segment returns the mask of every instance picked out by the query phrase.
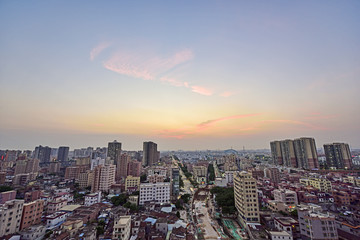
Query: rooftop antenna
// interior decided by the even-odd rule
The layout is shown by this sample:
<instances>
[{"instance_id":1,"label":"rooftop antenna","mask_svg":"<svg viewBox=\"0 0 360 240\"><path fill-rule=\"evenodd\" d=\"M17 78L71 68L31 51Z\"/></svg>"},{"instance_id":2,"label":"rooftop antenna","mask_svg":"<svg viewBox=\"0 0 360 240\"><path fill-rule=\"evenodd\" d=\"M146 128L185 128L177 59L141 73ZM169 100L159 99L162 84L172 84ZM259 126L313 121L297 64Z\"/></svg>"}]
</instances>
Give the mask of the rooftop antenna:
<instances>
[{"instance_id":1,"label":"rooftop antenna","mask_svg":"<svg viewBox=\"0 0 360 240\"><path fill-rule=\"evenodd\" d=\"M245 146L243 146L243 152L245 152Z\"/></svg>"}]
</instances>

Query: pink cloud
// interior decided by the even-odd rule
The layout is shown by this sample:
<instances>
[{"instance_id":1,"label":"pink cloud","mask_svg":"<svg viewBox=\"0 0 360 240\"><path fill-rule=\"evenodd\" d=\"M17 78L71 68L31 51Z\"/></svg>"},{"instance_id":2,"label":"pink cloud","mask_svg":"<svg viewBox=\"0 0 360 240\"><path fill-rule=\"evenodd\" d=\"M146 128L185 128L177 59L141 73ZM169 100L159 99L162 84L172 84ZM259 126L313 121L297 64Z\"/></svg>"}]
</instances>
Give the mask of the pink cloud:
<instances>
[{"instance_id":1,"label":"pink cloud","mask_svg":"<svg viewBox=\"0 0 360 240\"><path fill-rule=\"evenodd\" d=\"M234 95L235 93L230 91L227 91L220 93L219 96L226 97L228 97Z\"/></svg>"},{"instance_id":2,"label":"pink cloud","mask_svg":"<svg viewBox=\"0 0 360 240\"><path fill-rule=\"evenodd\" d=\"M110 46L110 43L106 42L102 42L104 43L101 43L97 46L91 50L90 55L90 60L94 60L102 51Z\"/></svg>"},{"instance_id":3,"label":"pink cloud","mask_svg":"<svg viewBox=\"0 0 360 240\"><path fill-rule=\"evenodd\" d=\"M311 116L305 116L304 119L312 120L321 119L332 119L337 117L339 115L321 115L323 114L316 112L314 112L309 115Z\"/></svg>"},{"instance_id":4,"label":"pink cloud","mask_svg":"<svg viewBox=\"0 0 360 240\"><path fill-rule=\"evenodd\" d=\"M208 127L218 122L234 119L244 118L249 117L257 116L261 114L245 114L243 115L237 115L225 117L212 120L209 120L205 122L198 124L197 127L204 128L204 127Z\"/></svg>"},{"instance_id":5,"label":"pink cloud","mask_svg":"<svg viewBox=\"0 0 360 240\"><path fill-rule=\"evenodd\" d=\"M265 120L260 122L265 123L265 122L282 123L289 124L293 125L304 126L310 129L319 130L326 130L326 128L312 124L305 122L296 120L292 120L280 119L278 120Z\"/></svg>"},{"instance_id":6,"label":"pink cloud","mask_svg":"<svg viewBox=\"0 0 360 240\"><path fill-rule=\"evenodd\" d=\"M245 114L243 115L237 115L220 118L203 122L194 126L190 126L174 129L167 129L160 132L159 135L160 137L169 138L177 138L181 139L196 134L196 133L204 131L213 126L215 123L228 120L235 119L243 118L252 117L260 115L261 114ZM250 131L256 129L253 127L247 127L243 128L237 128L236 130L237 132L242 131Z\"/></svg>"},{"instance_id":7,"label":"pink cloud","mask_svg":"<svg viewBox=\"0 0 360 240\"><path fill-rule=\"evenodd\" d=\"M138 78L146 80L153 80L154 78L153 74L148 70L145 68L141 67L136 64L132 63L131 58L126 57L128 56L116 55L118 56L114 56L104 63L104 67L109 70L113 71L120 74L136 78Z\"/></svg>"},{"instance_id":8,"label":"pink cloud","mask_svg":"<svg viewBox=\"0 0 360 240\"><path fill-rule=\"evenodd\" d=\"M103 66L107 69L122 75L145 80L151 80L156 81L178 87L182 87L189 88L192 92L207 96L213 95L214 91L206 87L191 84L187 82L179 80L173 77L164 76L164 73L169 73L169 71L178 65L189 61L194 58L193 52L186 48L185 50L179 51L169 57L149 56L139 54L135 54L123 52L118 52L103 63ZM92 60L102 51L110 45L107 43L101 43L90 52L90 59ZM234 94L231 92L225 92L220 95L226 97Z\"/></svg>"},{"instance_id":9,"label":"pink cloud","mask_svg":"<svg viewBox=\"0 0 360 240\"><path fill-rule=\"evenodd\" d=\"M210 96L213 95L213 91L204 87L198 86L191 86L192 92L198 93L202 95Z\"/></svg>"},{"instance_id":10,"label":"pink cloud","mask_svg":"<svg viewBox=\"0 0 360 240\"><path fill-rule=\"evenodd\" d=\"M164 77L160 78L160 81L164 82L177 87L187 87L188 85L188 83L186 82L182 82L175 79L173 78Z\"/></svg>"}]
</instances>

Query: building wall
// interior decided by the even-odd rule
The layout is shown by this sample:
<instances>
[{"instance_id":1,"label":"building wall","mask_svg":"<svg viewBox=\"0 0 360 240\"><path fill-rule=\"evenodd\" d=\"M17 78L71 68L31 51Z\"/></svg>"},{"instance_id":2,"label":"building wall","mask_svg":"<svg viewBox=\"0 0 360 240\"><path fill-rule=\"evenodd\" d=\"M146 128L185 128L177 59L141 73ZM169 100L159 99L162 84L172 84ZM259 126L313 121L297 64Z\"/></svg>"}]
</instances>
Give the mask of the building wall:
<instances>
[{"instance_id":1,"label":"building wall","mask_svg":"<svg viewBox=\"0 0 360 240\"><path fill-rule=\"evenodd\" d=\"M21 220L24 201L25 200L20 200L16 199L14 200L8 201L1 205L0 206L0 238L6 235L15 233L19 231L20 227Z\"/></svg>"},{"instance_id":2,"label":"building wall","mask_svg":"<svg viewBox=\"0 0 360 240\"><path fill-rule=\"evenodd\" d=\"M238 211L239 219L244 226L246 222L247 223L256 223L260 222L258 197L257 193L256 180L252 177L250 173L244 171L236 174L234 178L234 189L235 205Z\"/></svg>"},{"instance_id":3,"label":"building wall","mask_svg":"<svg viewBox=\"0 0 360 240\"><path fill-rule=\"evenodd\" d=\"M43 214L44 206L44 201L39 199L39 200L34 201L29 203L25 203L23 206L23 209L21 221L20 230L27 228L33 225L35 225L41 223L41 218Z\"/></svg>"},{"instance_id":4,"label":"building wall","mask_svg":"<svg viewBox=\"0 0 360 240\"><path fill-rule=\"evenodd\" d=\"M154 201L157 203L169 203L170 201L170 182L162 182L160 183L141 183L140 186L140 197L139 204L142 205L146 202L149 201Z\"/></svg>"}]
</instances>

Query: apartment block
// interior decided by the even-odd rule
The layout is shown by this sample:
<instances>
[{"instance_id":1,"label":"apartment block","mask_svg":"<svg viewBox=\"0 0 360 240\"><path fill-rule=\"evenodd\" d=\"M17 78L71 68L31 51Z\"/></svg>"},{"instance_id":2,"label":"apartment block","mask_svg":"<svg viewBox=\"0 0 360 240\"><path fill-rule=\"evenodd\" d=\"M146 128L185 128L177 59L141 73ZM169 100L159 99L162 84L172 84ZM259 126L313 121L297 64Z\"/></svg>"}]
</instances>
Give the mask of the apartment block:
<instances>
[{"instance_id":1,"label":"apartment block","mask_svg":"<svg viewBox=\"0 0 360 240\"><path fill-rule=\"evenodd\" d=\"M272 157L274 165L281 165L289 167L308 169L308 170L315 169L319 168L319 166L315 140L314 138L308 138L302 137L304 138L300 138L293 140L288 139L280 141L274 141L270 143Z\"/></svg>"},{"instance_id":2,"label":"apartment block","mask_svg":"<svg viewBox=\"0 0 360 240\"><path fill-rule=\"evenodd\" d=\"M127 176L125 182L125 190L126 192L135 191L139 190L140 184L140 177Z\"/></svg>"},{"instance_id":3,"label":"apartment block","mask_svg":"<svg viewBox=\"0 0 360 240\"><path fill-rule=\"evenodd\" d=\"M40 224L41 222L41 218L43 214L44 206L44 201L39 199L32 202L26 203L24 203L21 221L20 230L26 229L27 228L33 225Z\"/></svg>"},{"instance_id":4,"label":"apartment block","mask_svg":"<svg viewBox=\"0 0 360 240\"><path fill-rule=\"evenodd\" d=\"M288 205L298 205L298 202L297 193L294 191L289 190L285 189L277 189L273 191L274 199L276 201L282 202Z\"/></svg>"},{"instance_id":5,"label":"apartment block","mask_svg":"<svg viewBox=\"0 0 360 240\"><path fill-rule=\"evenodd\" d=\"M331 169L351 169L353 164L352 163L352 158L350 150L349 145L345 143L334 143L330 144L326 144L325 143L324 148L326 159L326 168Z\"/></svg>"},{"instance_id":6,"label":"apartment block","mask_svg":"<svg viewBox=\"0 0 360 240\"><path fill-rule=\"evenodd\" d=\"M24 200L20 200L16 199L15 200L11 200L6 202L5 203L0 205L0 238L6 235L12 234L18 232L20 229L21 220L23 208Z\"/></svg>"},{"instance_id":7,"label":"apartment block","mask_svg":"<svg viewBox=\"0 0 360 240\"><path fill-rule=\"evenodd\" d=\"M114 226L113 235L113 239L129 240L131 233L131 216L120 216L120 217L115 219Z\"/></svg>"},{"instance_id":8,"label":"apartment block","mask_svg":"<svg viewBox=\"0 0 360 240\"><path fill-rule=\"evenodd\" d=\"M330 181L325 178L310 178L308 184L313 187L316 188L322 192L328 192L332 191L332 186Z\"/></svg>"},{"instance_id":9,"label":"apartment block","mask_svg":"<svg viewBox=\"0 0 360 240\"><path fill-rule=\"evenodd\" d=\"M335 220L335 216L331 215L328 213L320 213L319 208L311 206L300 206L298 209L298 218L300 229L302 239L331 240L338 240L338 235Z\"/></svg>"},{"instance_id":10,"label":"apartment block","mask_svg":"<svg viewBox=\"0 0 360 240\"><path fill-rule=\"evenodd\" d=\"M271 182L276 184L280 182L280 172L278 168L268 168L264 170L265 176L265 177L269 178Z\"/></svg>"},{"instance_id":11,"label":"apartment block","mask_svg":"<svg viewBox=\"0 0 360 240\"><path fill-rule=\"evenodd\" d=\"M243 171L236 174L234 178L234 189L235 205L238 211L238 217L240 222L244 225L247 223L257 223L260 221L259 216L259 208L258 197L257 193L256 180L252 177L251 173Z\"/></svg>"},{"instance_id":12,"label":"apartment block","mask_svg":"<svg viewBox=\"0 0 360 240\"><path fill-rule=\"evenodd\" d=\"M140 195L139 204L142 205L146 202L153 201L156 203L169 203L170 201L170 182L160 182L156 183L141 183L140 186Z\"/></svg>"},{"instance_id":13,"label":"apartment block","mask_svg":"<svg viewBox=\"0 0 360 240\"><path fill-rule=\"evenodd\" d=\"M100 165L95 167L94 171L94 175L92 187L91 191L93 192L102 191L108 192L112 184L115 184L115 178L116 166L111 164L106 164L104 165Z\"/></svg>"}]
</instances>

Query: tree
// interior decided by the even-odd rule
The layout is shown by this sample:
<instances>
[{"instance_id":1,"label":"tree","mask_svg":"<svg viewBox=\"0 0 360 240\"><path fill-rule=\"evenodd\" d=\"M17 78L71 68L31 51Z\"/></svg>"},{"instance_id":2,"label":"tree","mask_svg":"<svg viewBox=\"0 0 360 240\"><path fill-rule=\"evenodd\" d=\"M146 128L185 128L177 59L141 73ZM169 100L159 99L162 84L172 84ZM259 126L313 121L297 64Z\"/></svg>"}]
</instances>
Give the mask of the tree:
<instances>
[{"instance_id":1,"label":"tree","mask_svg":"<svg viewBox=\"0 0 360 240\"><path fill-rule=\"evenodd\" d=\"M0 188L0 192L5 192L13 190L13 188L9 186L3 185L1 185Z\"/></svg>"},{"instance_id":2,"label":"tree","mask_svg":"<svg viewBox=\"0 0 360 240\"><path fill-rule=\"evenodd\" d=\"M296 208L295 210L291 211L290 214L292 217L298 218L298 213Z\"/></svg>"},{"instance_id":3,"label":"tree","mask_svg":"<svg viewBox=\"0 0 360 240\"><path fill-rule=\"evenodd\" d=\"M215 173L213 164L209 164L208 169L209 177L209 181L214 181L215 179Z\"/></svg>"},{"instance_id":4,"label":"tree","mask_svg":"<svg viewBox=\"0 0 360 240\"><path fill-rule=\"evenodd\" d=\"M140 176L140 180L141 182L145 182L147 180L147 176L145 172L144 174Z\"/></svg>"},{"instance_id":5,"label":"tree","mask_svg":"<svg viewBox=\"0 0 360 240\"><path fill-rule=\"evenodd\" d=\"M179 177L179 184L180 188L183 188L184 187L184 183L180 175Z\"/></svg>"},{"instance_id":6,"label":"tree","mask_svg":"<svg viewBox=\"0 0 360 240\"><path fill-rule=\"evenodd\" d=\"M191 196L190 194L185 194L181 196L181 198L184 202L184 203L188 204L189 202L189 200Z\"/></svg>"},{"instance_id":7,"label":"tree","mask_svg":"<svg viewBox=\"0 0 360 240\"><path fill-rule=\"evenodd\" d=\"M178 211L177 210L176 215L179 219L180 217L180 212Z\"/></svg>"},{"instance_id":8,"label":"tree","mask_svg":"<svg viewBox=\"0 0 360 240\"><path fill-rule=\"evenodd\" d=\"M115 196L110 199L110 200L112 203L113 204L116 206L122 205L126 203L127 197L125 194L120 194L119 196Z\"/></svg>"}]
</instances>

